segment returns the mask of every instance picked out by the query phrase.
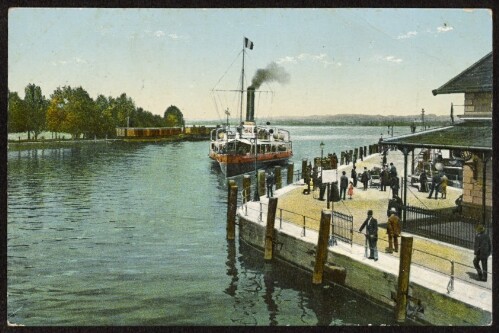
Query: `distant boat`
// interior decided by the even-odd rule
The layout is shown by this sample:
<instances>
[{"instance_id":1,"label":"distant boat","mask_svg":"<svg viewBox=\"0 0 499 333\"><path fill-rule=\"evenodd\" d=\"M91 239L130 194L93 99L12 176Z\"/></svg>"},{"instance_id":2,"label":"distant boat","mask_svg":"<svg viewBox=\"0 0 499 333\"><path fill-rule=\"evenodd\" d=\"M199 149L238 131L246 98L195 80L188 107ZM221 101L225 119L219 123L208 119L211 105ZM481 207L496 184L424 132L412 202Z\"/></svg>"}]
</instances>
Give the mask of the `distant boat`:
<instances>
[{"instance_id":1,"label":"distant boat","mask_svg":"<svg viewBox=\"0 0 499 333\"><path fill-rule=\"evenodd\" d=\"M292 143L289 131L271 126L269 124L262 126L256 124L254 117L254 113L255 88L249 86L246 91L247 95L246 116L246 120L237 126L231 126L227 124L211 131L210 140L209 157L218 163L222 172L224 173L226 177L230 177L267 167L274 165L285 164L293 156L292 147ZM243 48L243 52L242 79L244 76L244 48L248 46L248 41L245 37L245 42ZM244 95L244 80L241 80L241 103Z\"/></svg>"}]
</instances>

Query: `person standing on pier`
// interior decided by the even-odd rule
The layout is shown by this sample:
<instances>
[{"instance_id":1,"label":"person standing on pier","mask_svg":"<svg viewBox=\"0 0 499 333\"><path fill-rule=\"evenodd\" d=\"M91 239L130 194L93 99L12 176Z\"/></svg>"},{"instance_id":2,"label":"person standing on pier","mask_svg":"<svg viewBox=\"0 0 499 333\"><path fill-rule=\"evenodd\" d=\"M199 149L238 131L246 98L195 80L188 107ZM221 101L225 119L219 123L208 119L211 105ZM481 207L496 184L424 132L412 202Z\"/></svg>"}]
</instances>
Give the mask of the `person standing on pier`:
<instances>
[{"instance_id":1,"label":"person standing on pier","mask_svg":"<svg viewBox=\"0 0 499 333\"><path fill-rule=\"evenodd\" d=\"M441 182L440 176L438 172L437 172L433 175L432 179L431 188L428 198L431 199L432 197L433 192L435 192L435 199L437 199L440 186L440 180Z\"/></svg>"},{"instance_id":2,"label":"person standing on pier","mask_svg":"<svg viewBox=\"0 0 499 333\"><path fill-rule=\"evenodd\" d=\"M340 178L340 199L341 197L344 201L345 199L346 192L348 185L348 178L345 171L342 171L342 175Z\"/></svg>"},{"instance_id":3,"label":"person standing on pier","mask_svg":"<svg viewBox=\"0 0 499 333\"><path fill-rule=\"evenodd\" d=\"M386 187L388 180L389 179L387 170L385 165L384 164L380 173L380 191L386 191Z\"/></svg>"},{"instance_id":4,"label":"person standing on pier","mask_svg":"<svg viewBox=\"0 0 499 333\"><path fill-rule=\"evenodd\" d=\"M399 178L397 177L392 177L390 186L392 190L392 196L393 198L398 197L398 195L400 187L399 182Z\"/></svg>"},{"instance_id":5,"label":"person standing on pier","mask_svg":"<svg viewBox=\"0 0 499 333\"><path fill-rule=\"evenodd\" d=\"M377 241L378 237L378 227L377 220L373 216L373 210L368 210L367 214L367 218L360 227L359 232L362 232L363 229L366 228L366 238L370 251L370 256L367 258L376 261L378 260Z\"/></svg>"},{"instance_id":6,"label":"person standing on pier","mask_svg":"<svg viewBox=\"0 0 499 333\"><path fill-rule=\"evenodd\" d=\"M308 166L307 165L304 175L304 181L307 186L307 188L303 190L303 194L310 194L310 190L311 174L311 168Z\"/></svg>"},{"instance_id":7,"label":"person standing on pier","mask_svg":"<svg viewBox=\"0 0 499 333\"><path fill-rule=\"evenodd\" d=\"M389 245L388 252L390 253L394 252L398 252L398 238L400 235L401 230L400 229L400 220L396 213L398 213L396 208L392 207L390 210L391 215L388 219L387 228L387 232Z\"/></svg>"},{"instance_id":8,"label":"person standing on pier","mask_svg":"<svg viewBox=\"0 0 499 333\"><path fill-rule=\"evenodd\" d=\"M446 175L444 173L441 178L440 187L441 197L442 199L446 199L446 192L448 181L448 179Z\"/></svg>"},{"instance_id":9,"label":"person standing on pier","mask_svg":"<svg viewBox=\"0 0 499 333\"><path fill-rule=\"evenodd\" d=\"M421 174L420 175L419 179L420 183L420 191L426 193L428 191L427 188L427 183L428 179L425 171L423 170Z\"/></svg>"},{"instance_id":10,"label":"person standing on pier","mask_svg":"<svg viewBox=\"0 0 499 333\"><path fill-rule=\"evenodd\" d=\"M349 199L353 199L352 198L354 192L354 188L353 183L354 182L350 181L347 193L349 197Z\"/></svg>"},{"instance_id":11,"label":"person standing on pier","mask_svg":"<svg viewBox=\"0 0 499 333\"><path fill-rule=\"evenodd\" d=\"M368 173L367 167L364 167L364 172L363 172L361 177L361 181L363 184L363 190L366 191L368 187L369 174Z\"/></svg>"},{"instance_id":12,"label":"person standing on pier","mask_svg":"<svg viewBox=\"0 0 499 333\"><path fill-rule=\"evenodd\" d=\"M273 191L274 179L274 175L272 171L269 171L266 178L267 194L267 198L272 197L273 197Z\"/></svg>"},{"instance_id":13,"label":"person standing on pier","mask_svg":"<svg viewBox=\"0 0 499 333\"><path fill-rule=\"evenodd\" d=\"M357 185L357 176L356 167L354 166L351 171L351 177L353 182L353 186L356 187Z\"/></svg>"},{"instance_id":14,"label":"person standing on pier","mask_svg":"<svg viewBox=\"0 0 499 333\"><path fill-rule=\"evenodd\" d=\"M478 275L478 280L486 282L487 280L487 260L491 253L491 243L489 235L485 233L485 229L483 225L479 224L476 228L477 232L475 236L474 247L474 258L473 262L474 266L477 271ZM481 262L481 267L479 266Z\"/></svg>"}]
</instances>

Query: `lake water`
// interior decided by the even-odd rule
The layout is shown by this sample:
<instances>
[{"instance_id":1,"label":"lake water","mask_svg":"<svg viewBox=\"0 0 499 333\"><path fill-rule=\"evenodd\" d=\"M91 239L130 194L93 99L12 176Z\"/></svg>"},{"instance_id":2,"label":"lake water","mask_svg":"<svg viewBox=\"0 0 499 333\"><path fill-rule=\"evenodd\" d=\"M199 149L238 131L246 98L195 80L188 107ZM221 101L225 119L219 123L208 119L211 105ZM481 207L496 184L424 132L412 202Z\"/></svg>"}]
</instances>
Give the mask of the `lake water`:
<instances>
[{"instance_id":1,"label":"lake water","mask_svg":"<svg viewBox=\"0 0 499 333\"><path fill-rule=\"evenodd\" d=\"M374 305L351 292L338 287L312 286L310 274L281 263L264 263L263 254L238 241L226 241L226 179L208 157L208 142L193 142L139 144L118 142L82 144L69 148L8 150L7 299L7 318L10 322L28 325L256 325L372 325L393 324L393 311ZM320 156L320 141L325 143L324 155L377 142L382 132L386 138L387 127L289 127L293 139L295 170L300 169L302 159Z\"/></svg>"}]
</instances>

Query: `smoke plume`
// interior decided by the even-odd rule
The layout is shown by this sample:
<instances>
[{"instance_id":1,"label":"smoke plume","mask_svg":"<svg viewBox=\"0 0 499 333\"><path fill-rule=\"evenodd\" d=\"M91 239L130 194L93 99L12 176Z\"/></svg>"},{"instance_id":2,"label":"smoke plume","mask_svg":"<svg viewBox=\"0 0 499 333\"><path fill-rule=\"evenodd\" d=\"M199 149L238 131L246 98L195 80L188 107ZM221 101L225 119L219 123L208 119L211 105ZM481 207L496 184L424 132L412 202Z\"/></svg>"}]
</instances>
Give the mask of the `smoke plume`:
<instances>
[{"instance_id":1,"label":"smoke plume","mask_svg":"<svg viewBox=\"0 0 499 333\"><path fill-rule=\"evenodd\" d=\"M270 82L277 81L278 83L285 84L290 81L290 75L286 72L284 68L278 65L274 62L272 62L264 69L258 69L253 77L251 87L258 89L262 83L266 82Z\"/></svg>"}]
</instances>

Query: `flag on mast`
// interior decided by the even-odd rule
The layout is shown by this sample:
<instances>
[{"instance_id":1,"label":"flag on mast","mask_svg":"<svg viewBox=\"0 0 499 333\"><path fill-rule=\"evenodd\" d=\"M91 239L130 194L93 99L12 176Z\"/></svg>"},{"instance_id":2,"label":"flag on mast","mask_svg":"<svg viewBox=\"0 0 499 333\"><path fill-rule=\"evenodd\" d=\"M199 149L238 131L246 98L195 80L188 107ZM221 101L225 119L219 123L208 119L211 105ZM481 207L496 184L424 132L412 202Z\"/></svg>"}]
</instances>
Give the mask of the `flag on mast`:
<instances>
[{"instance_id":1,"label":"flag on mast","mask_svg":"<svg viewBox=\"0 0 499 333\"><path fill-rule=\"evenodd\" d=\"M249 48L251 50L253 49L254 43L247 38L245 36L244 41L245 48Z\"/></svg>"}]
</instances>

